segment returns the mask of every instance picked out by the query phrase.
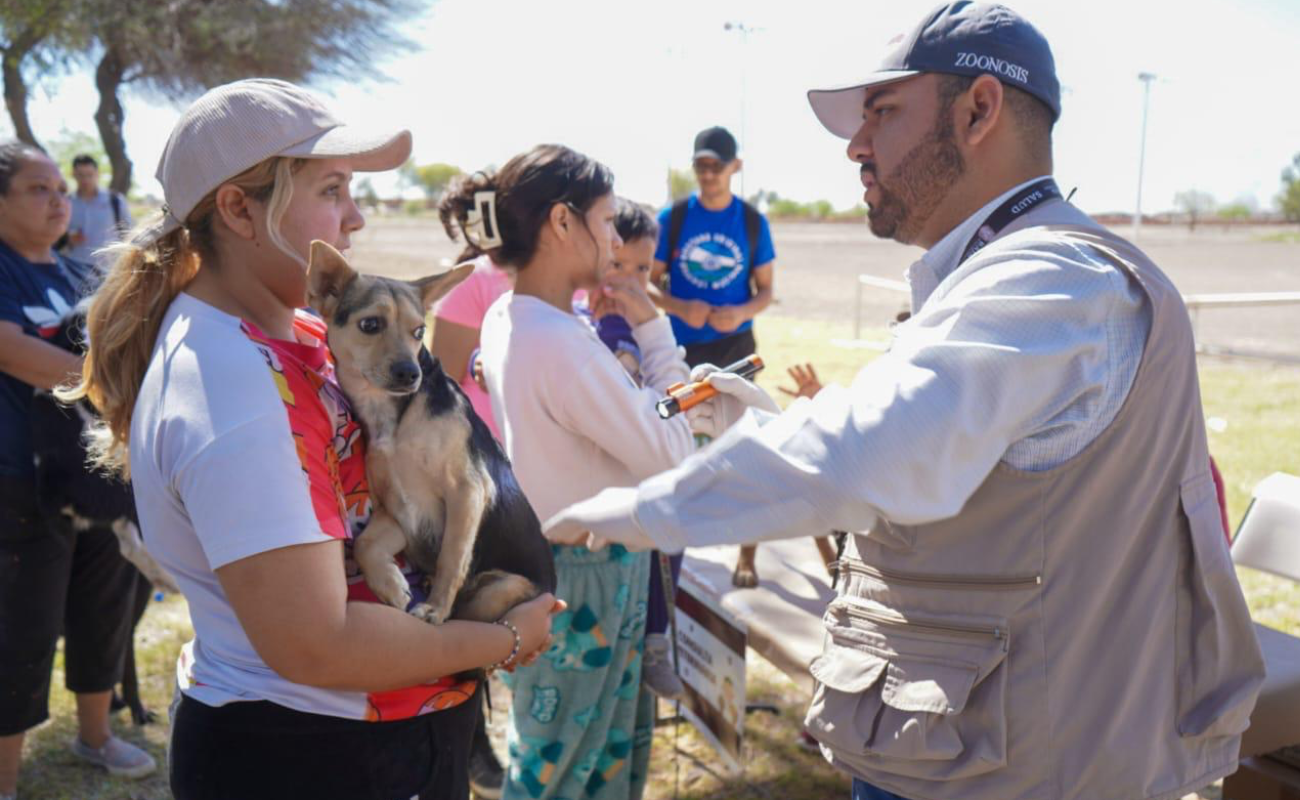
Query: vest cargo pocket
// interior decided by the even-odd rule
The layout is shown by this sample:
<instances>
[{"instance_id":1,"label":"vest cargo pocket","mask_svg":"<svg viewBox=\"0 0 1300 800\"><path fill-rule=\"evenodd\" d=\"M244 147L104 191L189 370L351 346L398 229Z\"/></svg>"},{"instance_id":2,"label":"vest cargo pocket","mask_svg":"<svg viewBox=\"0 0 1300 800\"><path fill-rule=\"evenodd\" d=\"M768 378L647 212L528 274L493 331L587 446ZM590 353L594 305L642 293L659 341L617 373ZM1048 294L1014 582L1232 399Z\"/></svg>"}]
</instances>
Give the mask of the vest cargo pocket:
<instances>
[{"instance_id":1,"label":"vest cargo pocket","mask_svg":"<svg viewBox=\"0 0 1300 800\"><path fill-rule=\"evenodd\" d=\"M1265 672L1251 621L1224 539L1215 489L1209 472L1185 482L1180 488L1182 531L1188 539L1184 564L1180 565L1177 599L1176 646L1178 717L1178 731L1183 738L1239 736L1246 728Z\"/></svg>"},{"instance_id":2,"label":"vest cargo pocket","mask_svg":"<svg viewBox=\"0 0 1300 800\"><path fill-rule=\"evenodd\" d=\"M841 600L832 605L825 620L830 634L825 652L812 663L811 670L818 683L806 722L810 733L832 751L834 760L850 766L933 780L952 780L986 773L1006 764L1005 667L1008 638L1005 622L966 618L906 617L867 601Z\"/></svg>"}]
</instances>

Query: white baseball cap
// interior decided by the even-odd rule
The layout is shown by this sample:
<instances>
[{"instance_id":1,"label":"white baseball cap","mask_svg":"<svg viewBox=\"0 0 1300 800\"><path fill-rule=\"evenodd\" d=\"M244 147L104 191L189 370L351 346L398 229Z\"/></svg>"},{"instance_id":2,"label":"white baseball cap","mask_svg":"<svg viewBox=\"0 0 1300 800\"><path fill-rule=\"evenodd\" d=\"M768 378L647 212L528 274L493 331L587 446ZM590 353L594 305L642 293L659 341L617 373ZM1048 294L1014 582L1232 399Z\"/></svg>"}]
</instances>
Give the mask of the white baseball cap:
<instances>
[{"instance_id":1,"label":"white baseball cap","mask_svg":"<svg viewBox=\"0 0 1300 800\"><path fill-rule=\"evenodd\" d=\"M412 137L408 130L380 134L359 131L340 122L316 96L287 82L271 79L246 79L213 88L189 106L172 131L155 174L164 189L163 213L136 236L132 243L146 245L179 228L200 201L226 181L272 157L325 158L349 158L355 171L370 172L394 169L406 161L412 149Z\"/></svg>"}]
</instances>

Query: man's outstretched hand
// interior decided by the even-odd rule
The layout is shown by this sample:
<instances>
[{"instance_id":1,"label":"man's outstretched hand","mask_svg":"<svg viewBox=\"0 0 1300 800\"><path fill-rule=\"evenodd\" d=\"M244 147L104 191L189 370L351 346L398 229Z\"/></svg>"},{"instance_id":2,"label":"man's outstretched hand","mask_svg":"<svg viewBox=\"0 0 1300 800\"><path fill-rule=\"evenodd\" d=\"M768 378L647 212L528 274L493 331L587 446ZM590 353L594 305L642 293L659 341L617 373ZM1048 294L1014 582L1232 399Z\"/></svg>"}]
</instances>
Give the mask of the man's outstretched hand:
<instances>
[{"instance_id":1,"label":"man's outstretched hand","mask_svg":"<svg viewBox=\"0 0 1300 800\"><path fill-rule=\"evenodd\" d=\"M593 550L600 550L608 544L620 544L631 550L651 550L657 545L637 524L633 515L637 492L635 488L617 487L606 489L589 499L576 503L561 511L544 523L543 533L551 543L575 546L585 546Z\"/></svg>"}]
</instances>

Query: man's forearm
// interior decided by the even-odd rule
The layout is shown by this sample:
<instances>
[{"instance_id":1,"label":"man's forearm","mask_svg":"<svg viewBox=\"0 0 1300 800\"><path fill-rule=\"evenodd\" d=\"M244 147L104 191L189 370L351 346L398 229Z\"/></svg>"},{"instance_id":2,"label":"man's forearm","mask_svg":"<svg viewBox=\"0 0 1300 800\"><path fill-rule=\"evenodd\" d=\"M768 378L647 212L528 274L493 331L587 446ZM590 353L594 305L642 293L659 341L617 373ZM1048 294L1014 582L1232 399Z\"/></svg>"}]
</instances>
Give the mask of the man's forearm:
<instances>
[{"instance_id":1,"label":"man's forearm","mask_svg":"<svg viewBox=\"0 0 1300 800\"><path fill-rule=\"evenodd\" d=\"M771 287L765 287L757 290L750 300L740 306L747 320L751 320L768 307L769 307L773 299L773 291Z\"/></svg>"},{"instance_id":2,"label":"man's forearm","mask_svg":"<svg viewBox=\"0 0 1300 800\"><path fill-rule=\"evenodd\" d=\"M652 281L647 287L647 293L654 304L666 313L676 316L680 316L680 306L677 299L663 290Z\"/></svg>"}]
</instances>

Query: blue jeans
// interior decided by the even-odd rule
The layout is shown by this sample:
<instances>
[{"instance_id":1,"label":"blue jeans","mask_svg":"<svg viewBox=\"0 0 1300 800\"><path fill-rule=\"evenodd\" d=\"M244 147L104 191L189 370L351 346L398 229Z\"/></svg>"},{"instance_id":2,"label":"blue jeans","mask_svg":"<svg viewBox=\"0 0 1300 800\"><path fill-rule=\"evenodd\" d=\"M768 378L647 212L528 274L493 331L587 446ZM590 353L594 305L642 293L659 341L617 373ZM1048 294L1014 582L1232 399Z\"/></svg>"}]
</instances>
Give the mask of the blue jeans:
<instances>
[{"instance_id":1,"label":"blue jeans","mask_svg":"<svg viewBox=\"0 0 1300 800\"><path fill-rule=\"evenodd\" d=\"M852 793L852 800L906 800L897 795L871 785L865 782L855 778L853 782Z\"/></svg>"}]
</instances>

